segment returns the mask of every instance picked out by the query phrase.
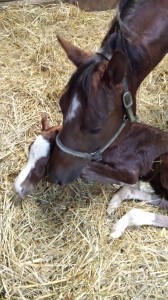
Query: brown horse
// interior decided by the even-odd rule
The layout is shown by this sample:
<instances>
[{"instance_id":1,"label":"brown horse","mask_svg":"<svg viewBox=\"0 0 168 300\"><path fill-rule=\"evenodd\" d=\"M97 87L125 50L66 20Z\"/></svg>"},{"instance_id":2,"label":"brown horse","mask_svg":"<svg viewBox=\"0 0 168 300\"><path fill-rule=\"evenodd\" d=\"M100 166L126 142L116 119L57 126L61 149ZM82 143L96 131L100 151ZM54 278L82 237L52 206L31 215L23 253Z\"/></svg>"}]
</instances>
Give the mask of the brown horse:
<instances>
[{"instance_id":1,"label":"brown horse","mask_svg":"<svg viewBox=\"0 0 168 300\"><path fill-rule=\"evenodd\" d=\"M125 136L129 129L131 121L135 121L136 107L136 93L140 84L149 73L161 60L167 52L168 48L168 1L164 0L160 1L156 0L121 0L117 12L117 16L113 21L110 29L104 39L98 52L94 54L87 53L60 37L58 39L69 58L76 65L77 69L72 76L60 101L60 105L63 115L63 127L56 140L57 146L55 147L48 166L48 175L49 181L59 184L67 184L79 176L83 167L91 160L99 160L105 155L109 146L116 138L116 144ZM131 183L133 174L126 179L127 183ZM126 178L128 169L123 176Z\"/></svg>"},{"instance_id":2,"label":"brown horse","mask_svg":"<svg viewBox=\"0 0 168 300\"><path fill-rule=\"evenodd\" d=\"M81 177L89 181L95 181L107 184L115 183L119 184L123 183L124 185L113 197L110 202L107 210L108 214L113 213L121 204L124 199L136 199L144 201L168 210L168 133L144 124L136 123L132 123L127 134L119 144L109 147L101 161L97 162L91 162L84 167L81 172ZM42 122L42 132L30 146L28 161L18 176L15 181L15 190L22 196L31 191L32 188L45 176L48 163L54 149L56 136L61 129L60 126L49 127L47 117L43 115ZM150 225L164 227L168 227L168 217L158 215L142 211L143 210L132 209L114 225L112 232L112 237L119 237L129 225ZM141 186L137 184L140 179L149 182L153 188L156 194L142 190ZM125 185L131 181L131 186ZM163 196L167 200L162 199Z\"/></svg>"}]
</instances>

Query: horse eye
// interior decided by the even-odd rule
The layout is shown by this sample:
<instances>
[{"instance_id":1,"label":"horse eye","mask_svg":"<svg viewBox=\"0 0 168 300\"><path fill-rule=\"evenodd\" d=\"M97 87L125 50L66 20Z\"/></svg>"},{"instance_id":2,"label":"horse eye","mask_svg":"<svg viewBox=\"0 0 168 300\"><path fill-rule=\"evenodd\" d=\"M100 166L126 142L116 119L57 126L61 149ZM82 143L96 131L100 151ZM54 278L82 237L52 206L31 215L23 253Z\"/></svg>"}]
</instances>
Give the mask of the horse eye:
<instances>
[{"instance_id":1,"label":"horse eye","mask_svg":"<svg viewBox=\"0 0 168 300\"><path fill-rule=\"evenodd\" d=\"M93 128L95 129L91 129L88 131L92 134L96 134L100 132L101 128Z\"/></svg>"}]
</instances>

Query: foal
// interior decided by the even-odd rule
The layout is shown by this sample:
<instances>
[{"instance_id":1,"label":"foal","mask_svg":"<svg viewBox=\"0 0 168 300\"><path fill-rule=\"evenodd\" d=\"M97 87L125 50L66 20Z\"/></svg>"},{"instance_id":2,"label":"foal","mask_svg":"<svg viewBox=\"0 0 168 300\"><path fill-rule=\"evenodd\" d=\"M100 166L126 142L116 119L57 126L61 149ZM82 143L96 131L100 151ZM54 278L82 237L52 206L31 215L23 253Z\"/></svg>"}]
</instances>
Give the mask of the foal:
<instances>
[{"instance_id":1,"label":"foal","mask_svg":"<svg viewBox=\"0 0 168 300\"><path fill-rule=\"evenodd\" d=\"M17 177L14 185L16 192L21 196L23 196L30 192L33 188L41 179L45 177L47 164L48 164L49 159L54 147L54 143L56 135L57 135L61 128L61 126L57 126L49 127L49 125L46 114L43 114L41 124L42 122L42 129L41 134L37 136L36 140L30 145L29 150L29 155L28 160L26 164L21 171Z\"/></svg>"},{"instance_id":2,"label":"foal","mask_svg":"<svg viewBox=\"0 0 168 300\"><path fill-rule=\"evenodd\" d=\"M102 161L98 162L90 162L87 166L82 169L81 177L89 181L94 181L106 184L119 184L124 185L113 197L110 202L107 210L108 214L113 213L121 204L124 199L138 199L156 206L168 209L168 201L161 198L164 197L168 199L168 133L144 124L136 123L131 124L128 132L124 139L118 144L112 146L105 151ZM55 145L55 138L62 126L49 127L46 115L42 117L42 131L35 141L30 147L29 158L27 163L18 176L15 181L15 190L22 196L30 192L34 185L44 177L46 172L46 168ZM126 228L133 225L150 225L168 228L168 217L158 215L134 208L125 215L113 226L112 233L112 237L116 238L122 235ZM137 183L140 180L148 181L153 188L156 194L144 191Z\"/></svg>"}]
</instances>

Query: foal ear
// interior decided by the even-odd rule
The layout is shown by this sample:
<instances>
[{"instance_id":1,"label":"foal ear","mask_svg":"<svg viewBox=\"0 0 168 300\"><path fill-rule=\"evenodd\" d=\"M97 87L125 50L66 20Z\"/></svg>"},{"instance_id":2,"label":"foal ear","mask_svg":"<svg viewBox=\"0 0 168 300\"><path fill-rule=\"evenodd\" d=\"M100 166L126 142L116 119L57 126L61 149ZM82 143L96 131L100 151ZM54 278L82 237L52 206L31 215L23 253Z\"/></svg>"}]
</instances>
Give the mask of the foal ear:
<instances>
[{"instance_id":1,"label":"foal ear","mask_svg":"<svg viewBox=\"0 0 168 300\"><path fill-rule=\"evenodd\" d=\"M41 122L42 126L42 131L44 131L48 129L49 127L49 122L47 118L47 114L46 113L42 113L42 118Z\"/></svg>"},{"instance_id":2,"label":"foal ear","mask_svg":"<svg viewBox=\"0 0 168 300\"><path fill-rule=\"evenodd\" d=\"M76 67L79 67L90 55L91 54L87 53L78 47L74 45L70 42L63 38L59 36L57 36L57 38L62 47L66 53L68 57L73 63Z\"/></svg>"},{"instance_id":3,"label":"foal ear","mask_svg":"<svg viewBox=\"0 0 168 300\"><path fill-rule=\"evenodd\" d=\"M104 75L108 75L107 74L112 78L114 84L116 85L120 83L122 83L121 82L125 75L127 70L127 59L125 55L122 51L118 50L116 50L113 54L113 55L109 63Z\"/></svg>"}]
</instances>

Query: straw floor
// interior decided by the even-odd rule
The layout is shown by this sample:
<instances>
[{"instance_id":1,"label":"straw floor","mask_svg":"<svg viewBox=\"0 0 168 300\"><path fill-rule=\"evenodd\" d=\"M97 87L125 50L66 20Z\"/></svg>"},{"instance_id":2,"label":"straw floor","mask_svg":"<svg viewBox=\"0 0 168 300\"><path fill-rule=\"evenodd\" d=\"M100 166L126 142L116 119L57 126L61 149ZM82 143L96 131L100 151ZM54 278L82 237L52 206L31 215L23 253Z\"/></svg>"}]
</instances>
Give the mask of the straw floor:
<instances>
[{"instance_id":1,"label":"straw floor","mask_svg":"<svg viewBox=\"0 0 168 300\"><path fill-rule=\"evenodd\" d=\"M110 240L109 235L113 223L133 206L140 207L140 203L127 202L109 219L106 214L106 207L115 189L115 187L83 182L79 180L66 187L52 186L42 182L18 206L13 206L12 201L19 199L13 189L13 181L27 159L28 147L40 130L41 112L46 111L52 124L61 123L61 116L59 108L59 98L62 90L74 69L57 42L55 34L61 34L83 48L94 51L98 48L112 18L114 12L86 13L72 7L61 5L50 7L10 7L6 10L0 10L0 166L0 229L1 233L0 250L0 299L22 299L91 300L120 300L168 299L168 230L149 227L131 228L118 240ZM168 95L167 81L168 58L165 58L161 63L146 79L138 93L138 113L143 121L157 126L166 129L167 125L168 111L167 99ZM147 205L144 209L151 211L158 211Z\"/></svg>"}]
</instances>

